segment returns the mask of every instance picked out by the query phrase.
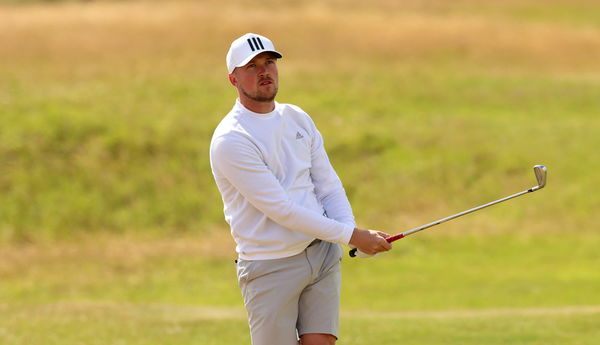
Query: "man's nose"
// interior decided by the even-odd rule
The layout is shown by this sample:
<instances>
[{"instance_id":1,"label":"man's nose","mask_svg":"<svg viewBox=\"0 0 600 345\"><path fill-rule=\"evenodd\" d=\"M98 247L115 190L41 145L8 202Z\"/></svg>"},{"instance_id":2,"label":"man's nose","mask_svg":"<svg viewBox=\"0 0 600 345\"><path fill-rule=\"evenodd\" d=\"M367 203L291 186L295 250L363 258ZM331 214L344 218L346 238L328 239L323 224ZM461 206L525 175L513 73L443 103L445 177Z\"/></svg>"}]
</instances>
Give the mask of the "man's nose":
<instances>
[{"instance_id":1,"label":"man's nose","mask_svg":"<svg viewBox=\"0 0 600 345\"><path fill-rule=\"evenodd\" d=\"M258 74L259 76L263 76L266 75L267 71L266 67L263 65L258 65Z\"/></svg>"}]
</instances>

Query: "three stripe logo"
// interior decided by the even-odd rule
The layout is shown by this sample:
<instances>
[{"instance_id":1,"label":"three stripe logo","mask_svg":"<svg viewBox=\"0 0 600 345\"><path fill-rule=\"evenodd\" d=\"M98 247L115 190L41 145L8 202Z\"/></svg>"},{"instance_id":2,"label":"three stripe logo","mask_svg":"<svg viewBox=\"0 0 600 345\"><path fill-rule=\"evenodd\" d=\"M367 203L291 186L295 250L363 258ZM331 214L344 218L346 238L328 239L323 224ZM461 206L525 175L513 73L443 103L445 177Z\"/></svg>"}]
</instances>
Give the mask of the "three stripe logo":
<instances>
[{"instance_id":1,"label":"three stripe logo","mask_svg":"<svg viewBox=\"0 0 600 345\"><path fill-rule=\"evenodd\" d=\"M248 38L247 41L252 51L259 50L263 50L265 49L263 44L259 37L251 37L253 38Z\"/></svg>"}]
</instances>

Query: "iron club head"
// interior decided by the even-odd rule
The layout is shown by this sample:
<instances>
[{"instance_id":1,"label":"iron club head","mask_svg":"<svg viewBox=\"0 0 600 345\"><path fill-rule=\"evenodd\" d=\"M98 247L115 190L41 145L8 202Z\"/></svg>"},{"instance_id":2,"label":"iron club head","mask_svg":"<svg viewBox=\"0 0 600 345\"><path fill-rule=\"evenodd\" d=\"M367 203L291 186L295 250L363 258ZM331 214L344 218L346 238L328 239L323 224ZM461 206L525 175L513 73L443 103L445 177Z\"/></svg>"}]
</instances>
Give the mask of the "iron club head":
<instances>
[{"instance_id":1,"label":"iron club head","mask_svg":"<svg viewBox=\"0 0 600 345\"><path fill-rule=\"evenodd\" d=\"M537 190L538 189L544 188L545 184L546 186L546 182L547 168L543 165L535 165L533 168L537 180L538 186Z\"/></svg>"}]
</instances>

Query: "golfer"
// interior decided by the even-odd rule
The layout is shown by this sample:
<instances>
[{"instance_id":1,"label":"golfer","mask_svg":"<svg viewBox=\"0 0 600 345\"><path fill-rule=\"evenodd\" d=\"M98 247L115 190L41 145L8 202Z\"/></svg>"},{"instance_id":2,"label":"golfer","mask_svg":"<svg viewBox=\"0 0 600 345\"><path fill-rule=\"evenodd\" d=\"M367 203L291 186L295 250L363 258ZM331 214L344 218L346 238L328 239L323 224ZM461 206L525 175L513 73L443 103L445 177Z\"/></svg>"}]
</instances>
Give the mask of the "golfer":
<instances>
[{"instance_id":1,"label":"golfer","mask_svg":"<svg viewBox=\"0 0 600 345\"><path fill-rule=\"evenodd\" d=\"M391 246L385 239L386 233L356 228L352 210L342 185L327 156L322 137L309 115L295 105L279 103L275 101L278 90L278 61L282 56L267 37L249 32L233 41L226 57L230 83L236 88L239 96L232 109L222 120L213 134L210 149L211 168L224 204L224 214L236 243L238 280L248 315L252 345L315 345L334 344L338 338L342 245L355 246L368 255L389 250Z\"/></svg>"}]
</instances>

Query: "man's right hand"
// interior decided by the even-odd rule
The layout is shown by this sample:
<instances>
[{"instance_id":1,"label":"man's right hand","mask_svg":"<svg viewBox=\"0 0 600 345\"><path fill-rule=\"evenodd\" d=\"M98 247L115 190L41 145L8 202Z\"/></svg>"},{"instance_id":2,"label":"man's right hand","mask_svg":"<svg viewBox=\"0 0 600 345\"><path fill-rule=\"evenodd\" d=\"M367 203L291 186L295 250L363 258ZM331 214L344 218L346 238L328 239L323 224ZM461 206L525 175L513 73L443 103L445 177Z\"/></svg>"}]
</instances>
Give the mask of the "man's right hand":
<instances>
[{"instance_id":1,"label":"man's right hand","mask_svg":"<svg viewBox=\"0 0 600 345\"><path fill-rule=\"evenodd\" d=\"M373 255L380 252L390 250L393 246L385 240L389 235L383 232L372 230L367 230L355 228L351 237L349 244L357 248L362 252L369 255Z\"/></svg>"}]
</instances>

